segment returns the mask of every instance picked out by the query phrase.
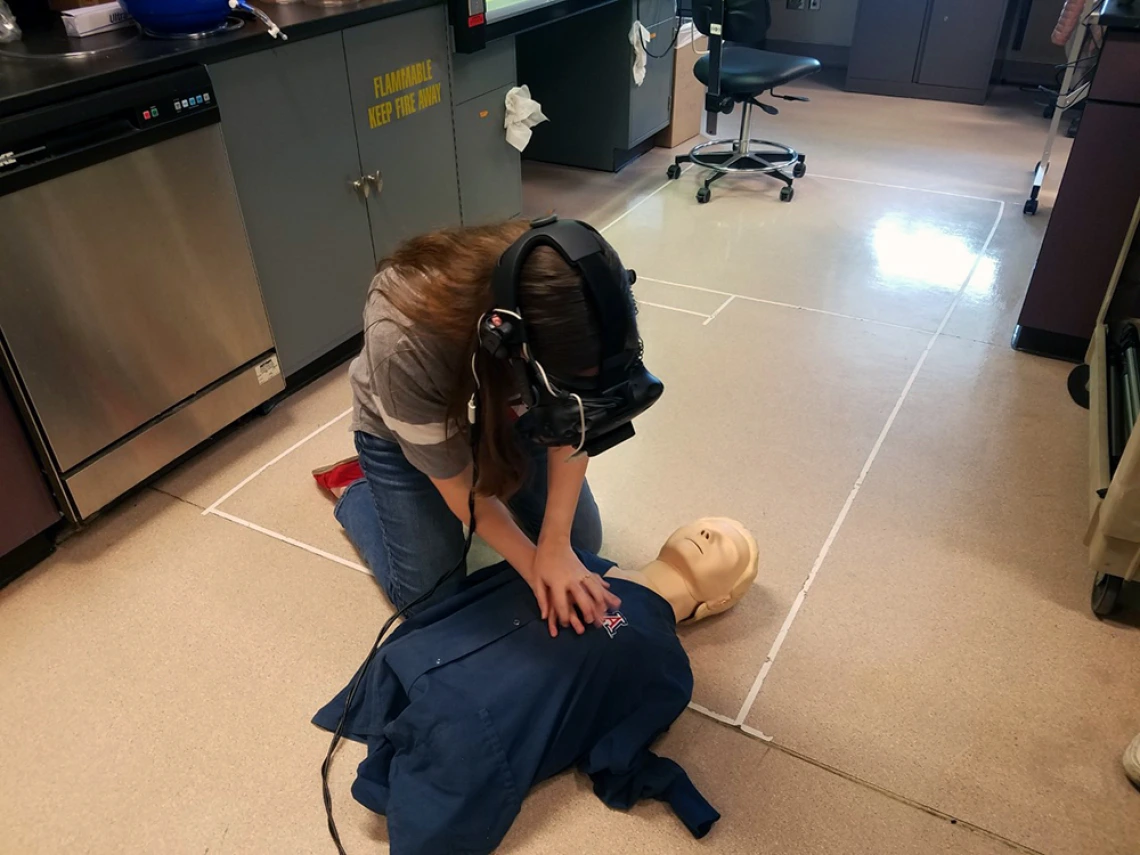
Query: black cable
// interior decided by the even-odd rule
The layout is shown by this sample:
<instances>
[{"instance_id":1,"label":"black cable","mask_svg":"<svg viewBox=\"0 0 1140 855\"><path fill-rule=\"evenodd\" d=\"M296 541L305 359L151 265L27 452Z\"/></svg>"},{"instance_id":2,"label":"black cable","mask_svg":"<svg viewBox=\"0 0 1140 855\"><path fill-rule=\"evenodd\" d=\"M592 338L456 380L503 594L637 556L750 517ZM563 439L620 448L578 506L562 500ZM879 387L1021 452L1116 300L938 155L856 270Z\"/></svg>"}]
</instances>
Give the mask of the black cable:
<instances>
[{"instance_id":1,"label":"black cable","mask_svg":"<svg viewBox=\"0 0 1140 855\"><path fill-rule=\"evenodd\" d=\"M347 855L340 838L333 815L331 793L329 785L329 772L334 753L341 740L349 711L363 678L393 623L413 608L430 599L445 581L466 569L466 564L476 529L476 486L478 482L478 448L479 418L476 410L476 417L469 429L469 435L472 454L472 480L468 498L469 525L461 557L453 568L438 579L429 590L401 608L385 622L369 652L350 683L341 716L333 733L327 753L321 765L322 791L328 829L339 855Z\"/></svg>"}]
</instances>

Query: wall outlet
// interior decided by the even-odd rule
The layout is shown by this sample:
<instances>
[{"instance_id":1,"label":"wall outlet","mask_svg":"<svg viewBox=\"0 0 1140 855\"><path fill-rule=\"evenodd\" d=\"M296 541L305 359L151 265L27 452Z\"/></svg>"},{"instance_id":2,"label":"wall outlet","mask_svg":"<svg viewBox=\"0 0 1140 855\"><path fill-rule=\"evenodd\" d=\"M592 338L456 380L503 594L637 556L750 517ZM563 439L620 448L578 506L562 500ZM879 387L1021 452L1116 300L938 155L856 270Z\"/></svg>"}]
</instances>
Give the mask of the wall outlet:
<instances>
[{"instance_id":1,"label":"wall outlet","mask_svg":"<svg viewBox=\"0 0 1140 855\"><path fill-rule=\"evenodd\" d=\"M809 0L808 7L811 10L821 10L821 0Z\"/></svg>"},{"instance_id":2,"label":"wall outlet","mask_svg":"<svg viewBox=\"0 0 1140 855\"><path fill-rule=\"evenodd\" d=\"M805 10L807 0L786 0L786 8L790 10Z\"/></svg>"}]
</instances>

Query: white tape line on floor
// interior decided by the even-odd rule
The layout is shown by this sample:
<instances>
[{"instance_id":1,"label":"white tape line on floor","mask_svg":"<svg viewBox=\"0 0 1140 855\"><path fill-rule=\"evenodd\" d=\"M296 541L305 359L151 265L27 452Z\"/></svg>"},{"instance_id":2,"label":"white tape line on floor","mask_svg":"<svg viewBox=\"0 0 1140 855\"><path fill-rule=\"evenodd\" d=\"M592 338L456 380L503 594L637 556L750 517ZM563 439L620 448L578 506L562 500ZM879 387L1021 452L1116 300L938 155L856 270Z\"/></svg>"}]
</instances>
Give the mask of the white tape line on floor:
<instances>
[{"instance_id":1,"label":"white tape line on floor","mask_svg":"<svg viewBox=\"0 0 1140 855\"><path fill-rule=\"evenodd\" d=\"M785 619L734 722L738 726L743 724L756 700L822 566L825 561L878 454L935 343L947 325L978 267L988 250L1004 213L1004 203L999 203L999 211L994 223L972 266L934 333L921 354L875 442L863 466ZM761 731L755 731L756 735L762 736Z\"/></svg>"},{"instance_id":2,"label":"white tape line on floor","mask_svg":"<svg viewBox=\"0 0 1140 855\"><path fill-rule=\"evenodd\" d=\"M932 333L930 328L924 329L875 319L849 315L827 310L728 292L646 276L639 275L638 279L649 282L731 298L721 308L733 300L742 300L755 303L817 314L865 323L869 323L913 332ZM720 312L719 308L714 315Z\"/></svg>"},{"instance_id":3,"label":"white tape line on floor","mask_svg":"<svg viewBox=\"0 0 1140 855\"><path fill-rule=\"evenodd\" d=\"M203 511L203 515L214 513L220 505L272 466L330 427L351 414L353 408L349 408L331 420L325 423L260 467L224 494Z\"/></svg>"},{"instance_id":4,"label":"white tape line on floor","mask_svg":"<svg viewBox=\"0 0 1140 855\"><path fill-rule=\"evenodd\" d=\"M316 555L370 576L370 570L362 564L348 560L327 551L223 511L215 509L203 513L216 516Z\"/></svg>"},{"instance_id":5,"label":"white tape line on floor","mask_svg":"<svg viewBox=\"0 0 1140 855\"><path fill-rule=\"evenodd\" d=\"M598 231L603 234L642 205L651 198L656 195L672 183L674 179L669 179L628 208L628 209ZM681 173L684 174L691 166L691 164L682 167Z\"/></svg>"}]
</instances>

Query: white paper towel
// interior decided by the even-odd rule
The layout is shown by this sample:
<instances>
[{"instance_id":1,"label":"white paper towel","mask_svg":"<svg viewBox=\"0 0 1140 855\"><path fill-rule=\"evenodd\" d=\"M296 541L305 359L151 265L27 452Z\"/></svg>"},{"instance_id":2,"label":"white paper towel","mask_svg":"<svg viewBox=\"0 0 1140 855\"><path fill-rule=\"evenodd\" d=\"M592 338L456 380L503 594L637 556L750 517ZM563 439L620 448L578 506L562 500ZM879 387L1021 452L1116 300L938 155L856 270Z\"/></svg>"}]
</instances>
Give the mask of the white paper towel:
<instances>
[{"instance_id":1,"label":"white paper towel","mask_svg":"<svg viewBox=\"0 0 1140 855\"><path fill-rule=\"evenodd\" d=\"M639 21L634 21L629 34L629 40L634 52L634 59L632 69L633 80L637 86L641 86L645 78L647 62L647 54L646 47L650 40L650 34L646 27Z\"/></svg>"},{"instance_id":2,"label":"white paper towel","mask_svg":"<svg viewBox=\"0 0 1140 855\"><path fill-rule=\"evenodd\" d=\"M528 85L524 85L508 90L505 99L505 119L506 141L519 151L523 151L531 139L533 127L549 119L542 113L540 104L532 98Z\"/></svg>"}]
</instances>

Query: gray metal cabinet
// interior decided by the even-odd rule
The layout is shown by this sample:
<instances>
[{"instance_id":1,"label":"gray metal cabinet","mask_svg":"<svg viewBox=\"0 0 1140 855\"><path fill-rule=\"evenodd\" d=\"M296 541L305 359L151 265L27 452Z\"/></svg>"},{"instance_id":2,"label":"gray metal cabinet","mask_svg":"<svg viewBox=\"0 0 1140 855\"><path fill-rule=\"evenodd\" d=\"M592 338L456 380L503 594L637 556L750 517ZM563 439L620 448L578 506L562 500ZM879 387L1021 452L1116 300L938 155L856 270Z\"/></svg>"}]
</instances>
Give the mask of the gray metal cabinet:
<instances>
[{"instance_id":1,"label":"gray metal cabinet","mask_svg":"<svg viewBox=\"0 0 1140 855\"><path fill-rule=\"evenodd\" d=\"M335 33L233 59L208 67L222 115L222 127L255 263L284 373L288 376L359 332L365 294L376 264L364 200L350 185L361 173L340 33Z\"/></svg>"},{"instance_id":2,"label":"gray metal cabinet","mask_svg":"<svg viewBox=\"0 0 1140 855\"><path fill-rule=\"evenodd\" d=\"M1004 4L993 0L932 0L918 77L919 84L977 91L987 89L992 72L997 43L1004 17Z\"/></svg>"},{"instance_id":3,"label":"gray metal cabinet","mask_svg":"<svg viewBox=\"0 0 1140 855\"><path fill-rule=\"evenodd\" d=\"M672 34L673 18L656 22L650 30L659 34L652 44L653 52L667 54L660 60L649 59L645 81L640 88L632 84L633 52L628 40L629 26L638 14L636 0L620 0L516 36L520 83L528 84L551 122L537 126L524 158L615 172L653 144L652 135L668 124L671 108L673 51L662 51ZM664 14L660 5L643 0L640 9L642 21Z\"/></svg>"},{"instance_id":4,"label":"gray metal cabinet","mask_svg":"<svg viewBox=\"0 0 1140 855\"><path fill-rule=\"evenodd\" d=\"M483 50L468 54L452 54L453 102L459 104L503 86L514 86L516 78L516 63L515 38L511 36L489 42Z\"/></svg>"},{"instance_id":5,"label":"gray metal cabinet","mask_svg":"<svg viewBox=\"0 0 1140 855\"><path fill-rule=\"evenodd\" d=\"M254 258L284 373L292 374L361 332L363 302L377 262L406 237L460 222L450 91L445 10L437 6L210 65L223 131Z\"/></svg>"},{"instance_id":6,"label":"gray metal cabinet","mask_svg":"<svg viewBox=\"0 0 1140 855\"><path fill-rule=\"evenodd\" d=\"M442 5L356 27L343 32L344 52L363 174L376 176L367 200L376 255L382 258L402 240L439 227L460 224L460 215L448 64L446 10Z\"/></svg>"},{"instance_id":7,"label":"gray metal cabinet","mask_svg":"<svg viewBox=\"0 0 1140 855\"><path fill-rule=\"evenodd\" d=\"M848 67L847 89L853 91L975 103L983 103L986 98L1008 0L860 0Z\"/></svg>"},{"instance_id":8,"label":"gray metal cabinet","mask_svg":"<svg viewBox=\"0 0 1140 855\"><path fill-rule=\"evenodd\" d=\"M864 0L860 3L849 57L848 72L849 80L856 79L899 81L911 81L917 64L926 14L926 3L919 0Z\"/></svg>"},{"instance_id":9,"label":"gray metal cabinet","mask_svg":"<svg viewBox=\"0 0 1140 855\"><path fill-rule=\"evenodd\" d=\"M521 210L522 189L520 156L518 151L506 142L504 129L505 97L511 85L507 85L457 105L454 110L456 151L460 188L463 224L470 225L489 223L518 215Z\"/></svg>"},{"instance_id":10,"label":"gray metal cabinet","mask_svg":"<svg viewBox=\"0 0 1140 855\"><path fill-rule=\"evenodd\" d=\"M659 24L667 22L672 23L677 15L677 0L634 0L631 10L630 21L640 19L643 25L650 29ZM672 34L671 28L660 45L654 44L652 48L654 53L660 53L664 44L669 41Z\"/></svg>"},{"instance_id":11,"label":"gray metal cabinet","mask_svg":"<svg viewBox=\"0 0 1140 855\"><path fill-rule=\"evenodd\" d=\"M465 225L482 224L517 216L522 210L521 158L519 152L506 142L504 123L506 93L516 82L516 57L514 36L489 42L484 50L471 54L455 54L452 58L453 91L456 152L462 220Z\"/></svg>"},{"instance_id":12,"label":"gray metal cabinet","mask_svg":"<svg viewBox=\"0 0 1140 855\"><path fill-rule=\"evenodd\" d=\"M648 28L651 35L650 50L663 56L648 56L646 74L641 86L635 85L630 74L629 115L629 140L640 141L655 133L669 123L673 80L674 50L662 50L670 41L674 25L671 20Z\"/></svg>"}]
</instances>

